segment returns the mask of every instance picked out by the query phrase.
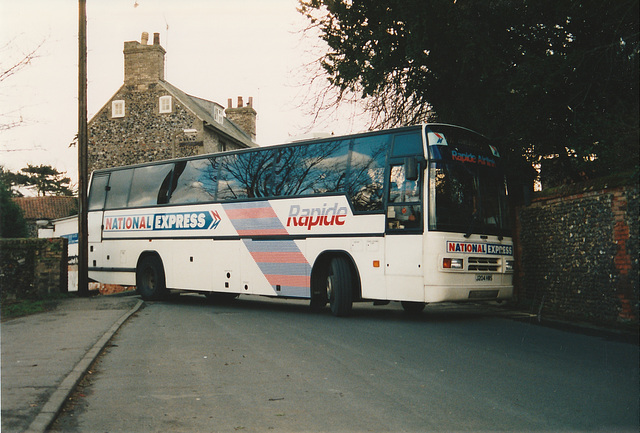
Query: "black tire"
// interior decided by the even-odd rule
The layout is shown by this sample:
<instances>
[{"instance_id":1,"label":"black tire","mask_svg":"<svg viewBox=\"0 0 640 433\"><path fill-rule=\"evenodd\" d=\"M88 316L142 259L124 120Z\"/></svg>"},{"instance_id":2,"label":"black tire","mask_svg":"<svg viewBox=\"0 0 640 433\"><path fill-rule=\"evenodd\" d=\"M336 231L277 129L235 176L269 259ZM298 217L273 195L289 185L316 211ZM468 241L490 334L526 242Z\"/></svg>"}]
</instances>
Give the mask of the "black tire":
<instances>
[{"instance_id":1,"label":"black tire","mask_svg":"<svg viewBox=\"0 0 640 433\"><path fill-rule=\"evenodd\" d=\"M406 313L411 314L417 314L421 313L424 309L426 304L423 302L419 302L401 301L401 304Z\"/></svg>"},{"instance_id":2,"label":"black tire","mask_svg":"<svg viewBox=\"0 0 640 433\"><path fill-rule=\"evenodd\" d=\"M342 317L347 316L351 313L353 300L353 277L349 263L344 257L336 257L331 260L329 273L326 279L327 291L327 296L329 300L331 311L334 316Z\"/></svg>"},{"instance_id":3,"label":"black tire","mask_svg":"<svg viewBox=\"0 0 640 433\"><path fill-rule=\"evenodd\" d=\"M310 300L310 308L312 312L316 313L322 311L327 304L327 296L325 295L319 294L321 295L312 295L311 299Z\"/></svg>"},{"instance_id":4,"label":"black tire","mask_svg":"<svg viewBox=\"0 0 640 433\"><path fill-rule=\"evenodd\" d=\"M328 264L317 264L317 271L314 270L312 275L310 299L310 310L315 313L321 312L327 304L328 300L327 291L327 279L329 271L329 268Z\"/></svg>"},{"instance_id":5,"label":"black tire","mask_svg":"<svg viewBox=\"0 0 640 433\"><path fill-rule=\"evenodd\" d=\"M137 291L143 300L162 300L166 298L168 293L166 286L165 274L161 259L155 255L149 255L142 258L139 263L136 272L136 283Z\"/></svg>"}]
</instances>

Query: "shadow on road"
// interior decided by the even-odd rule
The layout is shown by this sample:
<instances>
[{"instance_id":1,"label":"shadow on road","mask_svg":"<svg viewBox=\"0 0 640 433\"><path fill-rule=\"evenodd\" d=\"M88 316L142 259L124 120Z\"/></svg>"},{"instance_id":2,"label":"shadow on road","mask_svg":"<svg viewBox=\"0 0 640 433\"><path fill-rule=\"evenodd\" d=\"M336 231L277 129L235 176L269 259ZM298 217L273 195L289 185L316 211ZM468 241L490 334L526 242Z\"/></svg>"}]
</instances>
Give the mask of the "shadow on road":
<instances>
[{"instance_id":1,"label":"shadow on road","mask_svg":"<svg viewBox=\"0 0 640 433\"><path fill-rule=\"evenodd\" d=\"M367 320L436 323L471 321L475 321L486 318L503 317L510 313L508 309L497 305L476 303L462 304L451 303L429 304L422 313L414 314L405 312L398 301L382 306L375 306L370 302L362 302L354 303L352 314L346 318L336 318L332 316L328 306L318 312L311 312L308 300L290 299L243 295L235 299L222 300L211 300L202 295L186 293L173 293L165 303L211 309L213 314L245 313L255 311L320 316L326 316L327 320Z\"/></svg>"}]
</instances>

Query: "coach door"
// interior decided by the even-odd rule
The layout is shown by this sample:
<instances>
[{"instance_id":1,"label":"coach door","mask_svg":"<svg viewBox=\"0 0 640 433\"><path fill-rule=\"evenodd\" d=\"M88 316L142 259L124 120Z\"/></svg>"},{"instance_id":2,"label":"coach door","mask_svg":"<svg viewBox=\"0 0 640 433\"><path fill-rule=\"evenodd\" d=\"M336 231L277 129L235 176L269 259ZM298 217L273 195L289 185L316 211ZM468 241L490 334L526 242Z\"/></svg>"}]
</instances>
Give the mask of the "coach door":
<instances>
[{"instance_id":1,"label":"coach door","mask_svg":"<svg viewBox=\"0 0 640 433\"><path fill-rule=\"evenodd\" d=\"M386 210L385 271L387 277L388 287L392 287L394 292L399 294L399 299L422 301L424 295L422 287L423 228L422 175L419 163L416 158L409 158L392 160L388 171L388 192Z\"/></svg>"}]
</instances>

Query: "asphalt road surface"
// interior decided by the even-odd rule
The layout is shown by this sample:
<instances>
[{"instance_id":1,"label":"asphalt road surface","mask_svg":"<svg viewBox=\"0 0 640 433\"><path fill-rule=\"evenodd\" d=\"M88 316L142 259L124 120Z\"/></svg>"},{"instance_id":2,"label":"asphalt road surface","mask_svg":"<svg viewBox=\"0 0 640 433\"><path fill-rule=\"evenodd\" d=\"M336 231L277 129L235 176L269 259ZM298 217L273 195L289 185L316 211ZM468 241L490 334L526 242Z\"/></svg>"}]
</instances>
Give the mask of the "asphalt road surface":
<instances>
[{"instance_id":1,"label":"asphalt road surface","mask_svg":"<svg viewBox=\"0 0 640 433\"><path fill-rule=\"evenodd\" d=\"M149 303L120 330L58 419L53 431L102 432L309 432L544 431L639 431L638 345L583 335L507 318L491 309L453 305L430 305L420 316L408 316L397 306L374 307L356 303L352 318L335 318L328 313L310 314L306 302L244 297L225 305L206 303L204 297L184 295L165 303Z\"/></svg>"}]
</instances>

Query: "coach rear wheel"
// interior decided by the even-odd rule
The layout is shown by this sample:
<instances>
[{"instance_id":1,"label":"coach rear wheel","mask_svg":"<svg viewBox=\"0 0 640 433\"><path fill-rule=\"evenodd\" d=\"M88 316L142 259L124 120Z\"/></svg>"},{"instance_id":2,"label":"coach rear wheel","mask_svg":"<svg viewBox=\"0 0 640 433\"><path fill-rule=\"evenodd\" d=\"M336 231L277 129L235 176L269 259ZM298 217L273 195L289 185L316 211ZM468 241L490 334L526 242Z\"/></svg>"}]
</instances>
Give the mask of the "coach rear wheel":
<instances>
[{"instance_id":1,"label":"coach rear wheel","mask_svg":"<svg viewBox=\"0 0 640 433\"><path fill-rule=\"evenodd\" d=\"M161 259L157 256L153 255L149 255L142 258L139 263L136 272L136 281L137 291L144 300L160 300L165 298L168 292L166 288L165 274Z\"/></svg>"},{"instance_id":2,"label":"coach rear wheel","mask_svg":"<svg viewBox=\"0 0 640 433\"><path fill-rule=\"evenodd\" d=\"M353 298L353 276L348 261L343 257L334 257L331 261L326 281L327 296L330 304L331 311L334 316L346 316L350 314L352 308Z\"/></svg>"}]
</instances>

